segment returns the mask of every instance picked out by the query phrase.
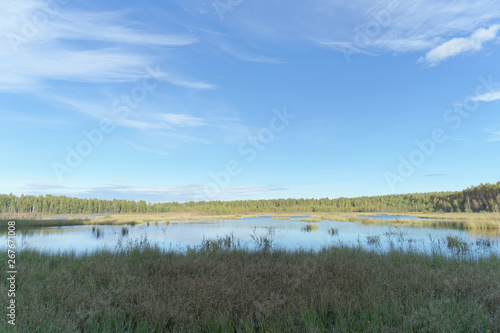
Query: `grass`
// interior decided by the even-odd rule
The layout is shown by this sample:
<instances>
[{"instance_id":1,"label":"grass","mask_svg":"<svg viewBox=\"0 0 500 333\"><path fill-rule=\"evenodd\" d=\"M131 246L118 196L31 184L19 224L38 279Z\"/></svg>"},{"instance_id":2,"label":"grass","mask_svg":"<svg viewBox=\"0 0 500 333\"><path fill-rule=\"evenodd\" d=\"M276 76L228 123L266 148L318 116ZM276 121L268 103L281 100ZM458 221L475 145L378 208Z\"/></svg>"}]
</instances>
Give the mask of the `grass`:
<instances>
[{"instance_id":1,"label":"grass","mask_svg":"<svg viewBox=\"0 0 500 333\"><path fill-rule=\"evenodd\" d=\"M7 221L16 220L16 227L42 227L84 225L128 225L148 223L158 223L158 221L172 221L172 220L189 222L190 221L200 221L211 222L214 218L221 219L240 219L250 216L242 215L207 215L192 213L175 212L173 213L156 213L134 214L112 214L95 218L77 218L83 214L62 214L61 217L70 217L67 219L51 219L51 217L58 216L54 214L50 215L34 214L0 214L0 228L7 227Z\"/></svg>"},{"instance_id":2,"label":"grass","mask_svg":"<svg viewBox=\"0 0 500 333\"><path fill-rule=\"evenodd\" d=\"M302 230L306 232L309 232L313 231L318 230L318 225L316 224L307 224L301 228Z\"/></svg>"},{"instance_id":3,"label":"grass","mask_svg":"<svg viewBox=\"0 0 500 333\"><path fill-rule=\"evenodd\" d=\"M321 214L314 217L326 220L344 222L357 222L365 224L394 225L402 225L418 227L445 228L461 229L473 232L488 233L500 231L500 213L402 213L400 214L434 220L394 219L387 220L370 218L368 215L376 215L382 213L376 212L372 213L336 213L327 215ZM442 219L446 219L444 222Z\"/></svg>"},{"instance_id":4,"label":"grass","mask_svg":"<svg viewBox=\"0 0 500 333\"><path fill-rule=\"evenodd\" d=\"M375 246L380 245L381 239L380 240L380 235L371 235L367 236L367 242L369 245L373 245Z\"/></svg>"},{"instance_id":5,"label":"grass","mask_svg":"<svg viewBox=\"0 0 500 333\"><path fill-rule=\"evenodd\" d=\"M86 224L92 219L49 219L45 220L15 220L16 224L16 228L22 227L26 228L35 227L54 227L63 226L82 225ZM0 222L0 228L6 228L8 219Z\"/></svg>"},{"instance_id":6,"label":"grass","mask_svg":"<svg viewBox=\"0 0 500 333\"><path fill-rule=\"evenodd\" d=\"M124 237L128 236L129 232L129 229L125 227L122 227L121 231L121 235Z\"/></svg>"},{"instance_id":7,"label":"grass","mask_svg":"<svg viewBox=\"0 0 500 333\"><path fill-rule=\"evenodd\" d=\"M452 236L450 235L446 237L447 241L447 245L448 249L455 251L458 254L467 252L469 247L468 242L456 236Z\"/></svg>"},{"instance_id":8,"label":"grass","mask_svg":"<svg viewBox=\"0 0 500 333\"><path fill-rule=\"evenodd\" d=\"M93 226L92 229L92 233L95 238L98 239L102 237L103 237L104 234L102 230L98 227ZM123 235L123 231L122 229L122 233Z\"/></svg>"},{"instance_id":9,"label":"grass","mask_svg":"<svg viewBox=\"0 0 500 333\"><path fill-rule=\"evenodd\" d=\"M144 239L132 241L114 251L102 251L81 256L70 253L51 254L29 251L19 253L16 262L18 272L17 279L16 305L18 310L16 332L315 332L500 332L500 260L497 256L476 260L436 255L431 256L393 251L386 254L363 251L359 248L338 247L323 250L318 253L301 251L289 252L262 248L255 252L248 252L240 248L231 234L203 244L184 253L164 252ZM2 304L7 304L7 283L5 277L1 285L0 296ZM0 331L9 332L6 320L1 320ZM0 261L7 262L7 253L1 252ZM4 319L6 308L2 307Z\"/></svg>"},{"instance_id":10,"label":"grass","mask_svg":"<svg viewBox=\"0 0 500 333\"><path fill-rule=\"evenodd\" d=\"M338 235L339 229L334 227L332 227L328 229L328 233L332 236Z\"/></svg>"},{"instance_id":11,"label":"grass","mask_svg":"<svg viewBox=\"0 0 500 333\"><path fill-rule=\"evenodd\" d=\"M322 220L322 219L318 217L315 217L311 218L302 218L301 221L304 222L313 222L311 223L321 222Z\"/></svg>"},{"instance_id":12,"label":"grass","mask_svg":"<svg viewBox=\"0 0 500 333\"><path fill-rule=\"evenodd\" d=\"M367 217L358 216L354 216L352 217L348 217L338 218L332 217L328 218L329 220L343 222L357 222L365 224L373 224L378 223L378 221L374 219Z\"/></svg>"},{"instance_id":13,"label":"grass","mask_svg":"<svg viewBox=\"0 0 500 333\"><path fill-rule=\"evenodd\" d=\"M368 213L343 212L330 214L309 212L296 212L295 216L309 215L309 218L301 218L302 222L317 223L326 220L344 222L357 222L365 224L393 225L395 226L402 225L416 227L449 228L466 230L469 234L494 235L500 235L500 213L405 213L405 215L432 219L449 219L448 221L430 220L394 219L390 220L372 219L368 215L380 214L376 212ZM68 219L47 219L48 216L24 214L0 214L0 233L7 229L7 220L16 220L16 227L29 228L80 225L131 225L145 223L153 223L157 225L159 221L182 221L186 223L203 221L209 223L215 219L241 219L246 217L269 216L277 220L290 220L290 214L284 215L277 215L273 213L265 213L249 215L206 215L195 213L171 212L173 213L126 214L116 214L95 218L77 218L77 214ZM41 217L45 219L35 219Z\"/></svg>"}]
</instances>

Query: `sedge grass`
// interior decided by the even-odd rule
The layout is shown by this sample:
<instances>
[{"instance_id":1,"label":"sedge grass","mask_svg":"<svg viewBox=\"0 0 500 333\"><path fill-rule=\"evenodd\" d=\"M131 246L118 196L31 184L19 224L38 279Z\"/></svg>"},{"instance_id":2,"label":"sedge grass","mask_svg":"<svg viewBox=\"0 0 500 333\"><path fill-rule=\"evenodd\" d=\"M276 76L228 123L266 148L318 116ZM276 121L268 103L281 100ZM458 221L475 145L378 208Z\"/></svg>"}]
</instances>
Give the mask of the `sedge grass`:
<instances>
[{"instance_id":1,"label":"sedge grass","mask_svg":"<svg viewBox=\"0 0 500 333\"><path fill-rule=\"evenodd\" d=\"M193 332L315 332L319 331L352 332L500 332L500 259L494 256L477 260L470 260L436 254L431 256L394 251L384 254L343 247L326 249L317 253L302 251L288 252L279 250L248 252L239 248L232 237L228 236L184 253L166 252L142 239L114 251L102 251L78 256L73 253L54 254L26 251L19 253L17 262L18 272L16 302L18 312L16 332ZM7 304L7 283L2 283L0 293L1 302ZM1 320L0 331L8 332L7 320ZM7 253L1 252L0 259L6 263Z\"/></svg>"},{"instance_id":2,"label":"sedge grass","mask_svg":"<svg viewBox=\"0 0 500 333\"><path fill-rule=\"evenodd\" d=\"M311 223L321 222L322 220L321 218L317 217L314 217L310 218L302 218L301 221L304 222L313 222Z\"/></svg>"},{"instance_id":3,"label":"sedge grass","mask_svg":"<svg viewBox=\"0 0 500 333\"><path fill-rule=\"evenodd\" d=\"M316 224L307 224L301 228L302 230L306 232L309 232L313 231L318 230L318 225Z\"/></svg>"}]
</instances>

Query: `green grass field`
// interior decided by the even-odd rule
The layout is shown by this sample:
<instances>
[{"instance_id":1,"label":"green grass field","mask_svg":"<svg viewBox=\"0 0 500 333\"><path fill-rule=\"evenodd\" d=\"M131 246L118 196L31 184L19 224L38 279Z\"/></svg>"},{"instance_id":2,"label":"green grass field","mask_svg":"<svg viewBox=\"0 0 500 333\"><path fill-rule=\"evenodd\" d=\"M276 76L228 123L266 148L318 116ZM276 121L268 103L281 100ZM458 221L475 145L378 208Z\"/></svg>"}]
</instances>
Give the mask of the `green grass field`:
<instances>
[{"instance_id":1,"label":"green grass field","mask_svg":"<svg viewBox=\"0 0 500 333\"><path fill-rule=\"evenodd\" d=\"M105 251L79 256L72 254L47 254L29 251L19 253L17 259L17 332L314 332L500 332L500 259L495 256L486 259L474 260L458 256L450 258L439 254L429 256L395 251L385 254L364 251L359 248L330 248L318 253L273 251L270 244L261 239L261 250L252 253L242 250L231 237L207 241L183 254L163 251L149 244L146 239L126 244L116 252ZM5 275L0 293L3 305L7 303L7 284ZM10 332L6 319L0 321L0 332ZM0 260L7 263L6 253L1 253ZM4 319L6 307L2 306Z\"/></svg>"}]
</instances>

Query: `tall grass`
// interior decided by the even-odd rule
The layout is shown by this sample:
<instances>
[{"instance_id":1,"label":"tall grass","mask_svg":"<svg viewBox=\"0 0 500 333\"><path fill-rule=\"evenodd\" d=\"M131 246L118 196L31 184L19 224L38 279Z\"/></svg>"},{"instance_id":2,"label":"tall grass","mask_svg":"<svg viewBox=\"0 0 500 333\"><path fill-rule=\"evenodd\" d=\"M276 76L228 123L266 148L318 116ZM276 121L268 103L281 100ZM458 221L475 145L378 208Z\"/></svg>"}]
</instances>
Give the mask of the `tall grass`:
<instances>
[{"instance_id":1,"label":"tall grass","mask_svg":"<svg viewBox=\"0 0 500 333\"><path fill-rule=\"evenodd\" d=\"M447 228L476 231L491 231L500 230L500 214L496 213L468 213L416 214L413 213L408 215L423 218L425 219L401 219L397 218L391 219L382 219L372 218L362 215L352 214L345 216L345 214L326 217L324 218L328 220L343 222L357 222L365 224L394 225L404 225L418 227Z\"/></svg>"},{"instance_id":2,"label":"tall grass","mask_svg":"<svg viewBox=\"0 0 500 333\"><path fill-rule=\"evenodd\" d=\"M128 241L114 251L104 251L78 256L73 253L54 254L26 251L19 253L17 263L18 272L16 302L18 311L17 332L306 332L473 332L500 332L500 260L497 256L475 260L436 254L431 256L394 251L384 254L343 247L325 249L318 253L302 251L288 252L279 250L248 252L238 247L236 239L231 235L202 245L184 253L166 252L148 242L146 237ZM7 285L4 281L0 286L0 302L7 304ZM7 332L8 324L3 319L0 323L0 331ZM1 252L0 261L7 262L7 253ZM6 309L2 307L4 319Z\"/></svg>"},{"instance_id":3,"label":"tall grass","mask_svg":"<svg viewBox=\"0 0 500 333\"><path fill-rule=\"evenodd\" d=\"M125 227L122 227L121 230L121 235L124 237L128 236L129 232L129 229Z\"/></svg>"},{"instance_id":4,"label":"tall grass","mask_svg":"<svg viewBox=\"0 0 500 333\"><path fill-rule=\"evenodd\" d=\"M380 235L370 235L368 236L367 237L367 242L369 245L373 245L377 246L380 245L380 240L381 242Z\"/></svg>"},{"instance_id":5,"label":"tall grass","mask_svg":"<svg viewBox=\"0 0 500 333\"><path fill-rule=\"evenodd\" d=\"M309 232L313 231L318 230L318 225L316 224L307 224L301 228L302 230L306 232Z\"/></svg>"},{"instance_id":6,"label":"tall grass","mask_svg":"<svg viewBox=\"0 0 500 333\"><path fill-rule=\"evenodd\" d=\"M448 235L446 239L447 239L447 247L451 250L456 251L457 254L464 253L465 253L469 250L468 242L456 236L452 236Z\"/></svg>"},{"instance_id":7,"label":"tall grass","mask_svg":"<svg viewBox=\"0 0 500 333\"><path fill-rule=\"evenodd\" d=\"M104 236L104 234L102 230L98 227L93 226L92 229L92 233L95 238L98 239Z\"/></svg>"},{"instance_id":8,"label":"tall grass","mask_svg":"<svg viewBox=\"0 0 500 333\"><path fill-rule=\"evenodd\" d=\"M301 221L304 222L310 222L314 223L317 222L321 222L322 220L322 219L318 217L314 217L312 218L302 218Z\"/></svg>"},{"instance_id":9,"label":"tall grass","mask_svg":"<svg viewBox=\"0 0 500 333\"><path fill-rule=\"evenodd\" d=\"M83 225L87 223L90 219L46 219L42 220L15 220L16 224L16 228L51 227L67 226L78 225ZM5 221L0 221L0 229L7 228L7 220L3 220Z\"/></svg>"},{"instance_id":10,"label":"tall grass","mask_svg":"<svg viewBox=\"0 0 500 333\"><path fill-rule=\"evenodd\" d=\"M328 233L332 236L338 235L339 231L339 229L334 227L332 227L328 229Z\"/></svg>"}]
</instances>

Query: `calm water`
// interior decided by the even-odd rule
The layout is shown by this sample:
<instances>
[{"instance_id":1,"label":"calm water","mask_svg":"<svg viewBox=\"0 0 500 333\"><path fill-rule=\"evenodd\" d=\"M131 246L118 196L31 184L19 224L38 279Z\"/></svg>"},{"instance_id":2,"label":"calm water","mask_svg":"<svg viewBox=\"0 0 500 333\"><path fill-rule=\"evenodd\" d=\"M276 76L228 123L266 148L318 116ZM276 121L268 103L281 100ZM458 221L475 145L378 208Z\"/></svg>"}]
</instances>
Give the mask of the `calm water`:
<instances>
[{"instance_id":1,"label":"calm water","mask_svg":"<svg viewBox=\"0 0 500 333\"><path fill-rule=\"evenodd\" d=\"M167 249L184 252L188 246L192 247L199 246L204 239L213 239L231 234L250 250L255 249L255 244L252 240L252 236L267 236L272 239L274 247L290 250L300 249L317 251L324 247L335 245L359 246L379 251L386 251L393 248L429 253L434 249L440 248L443 252L453 254L447 249L446 237L451 235L461 238L473 244L470 252L475 256L489 255L493 253L500 254L499 236L484 236L470 234L462 230L415 227L392 227L385 225L364 225L360 223L327 221L315 223L317 229L307 232L302 229L310 223L300 221L301 217L295 217L288 220L281 220L268 217L260 217L234 220L219 219L210 221L172 221L167 224L163 221L133 225L105 225L95 226L89 225L77 226L33 228L26 232L17 235L17 246L19 250L30 248L52 252L65 251L74 251L78 253L89 252L102 248L115 249L118 243L126 244L131 241L137 241L146 237L149 241ZM493 245L488 247L475 245L485 239L489 239ZM338 231L334 236L328 233L333 227ZM6 236L2 235L1 244L7 244Z\"/></svg>"}]
</instances>

